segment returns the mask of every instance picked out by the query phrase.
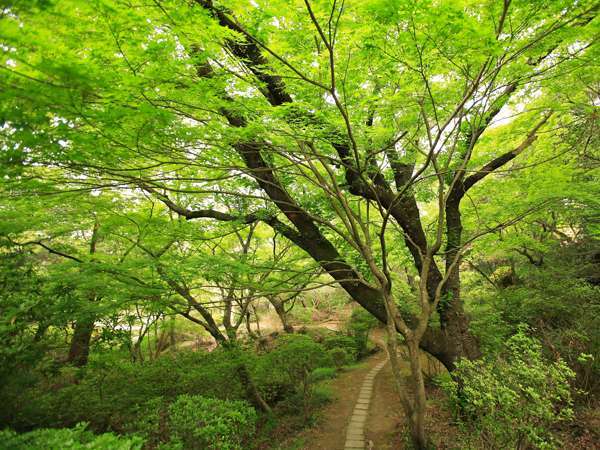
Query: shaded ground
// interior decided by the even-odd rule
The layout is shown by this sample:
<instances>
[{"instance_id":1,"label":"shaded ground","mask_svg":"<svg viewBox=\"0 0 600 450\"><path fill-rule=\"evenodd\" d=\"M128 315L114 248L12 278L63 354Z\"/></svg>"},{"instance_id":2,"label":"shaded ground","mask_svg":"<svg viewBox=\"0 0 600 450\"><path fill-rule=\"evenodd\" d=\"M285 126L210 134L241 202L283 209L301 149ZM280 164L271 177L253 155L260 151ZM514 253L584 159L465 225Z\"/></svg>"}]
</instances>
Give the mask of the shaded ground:
<instances>
[{"instance_id":1,"label":"shaded ground","mask_svg":"<svg viewBox=\"0 0 600 450\"><path fill-rule=\"evenodd\" d=\"M402 433L404 425L404 416L397 392L394 387L394 381L391 369L391 365L388 362L376 377L374 387L369 413L365 428L365 434L366 440L370 444L372 449L381 450L394 449L402 449Z\"/></svg>"},{"instance_id":2,"label":"shaded ground","mask_svg":"<svg viewBox=\"0 0 600 450\"><path fill-rule=\"evenodd\" d=\"M331 382L334 398L321 412L318 424L296 436L296 439L281 447L287 450L340 450L344 448L346 428L352 414L364 378L370 369L382 360L387 358L384 350L366 360L360 368L347 371ZM405 419L398 395L395 389L391 366L388 362L375 378L374 388L365 429L367 448L373 450L402 449L407 448L406 443L407 432ZM454 442L455 430L451 423L451 419L441 404L443 400L442 395L437 389L430 387L428 391L428 428L431 432L431 436L440 449L453 448L448 444ZM372 332L371 339L382 349L385 345L384 330L378 329ZM409 362L400 357L401 371L407 378L410 374ZM424 354L422 364L427 372L436 372L438 368L430 363Z\"/></svg>"},{"instance_id":3,"label":"shaded ground","mask_svg":"<svg viewBox=\"0 0 600 450\"><path fill-rule=\"evenodd\" d=\"M298 447L291 444L289 448L308 450L340 450L344 449L346 427L355 405L364 378L371 368L386 358L385 352L381 351L366 360L360 367L341 374L331 385L334 398L320 413L318 423L313 427L304 431L297 436Z\"/></svg>"}]
</instances>

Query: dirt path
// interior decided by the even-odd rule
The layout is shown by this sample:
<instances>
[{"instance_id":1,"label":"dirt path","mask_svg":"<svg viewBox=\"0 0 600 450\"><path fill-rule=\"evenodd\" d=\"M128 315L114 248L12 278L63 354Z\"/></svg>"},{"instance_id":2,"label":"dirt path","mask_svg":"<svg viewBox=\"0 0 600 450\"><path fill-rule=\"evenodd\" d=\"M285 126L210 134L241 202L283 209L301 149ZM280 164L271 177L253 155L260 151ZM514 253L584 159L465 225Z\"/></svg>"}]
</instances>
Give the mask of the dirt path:
<instances>
[{"instance_id":1,"label":"dirt path","mask_svg":"<svg viewBox=\"0 0 600 450\"><path fill-rule=\"evenodd\" d=\"M365 427L370 411L370 405L373 394L373 389L374 379L378 374L382 368L387 362L387 358L371 369L364 379L357 401L348 425L346 429L346 435L345 450L365 450L367 442L365 440Z\"/></svg>"},{"instance_id":2,"label":"dirt path","mask_svg":"<svg viewBox=\"0 0 600 450\"><path fill-rule=\"evenodd\" d=\"M386 350L382 350L375 355L367 359L360 368L351 370L341 375L330 384L334 394L334 399L321 413L321 419L317 425L305 431L298 436L301 445L292 447L296 450L343 450L347 442L349 426L356 412L356 404L368 389L370 400L367 406L366 419L362 417L365 450L402 450L409 447L404 439L406 435L406 422L387 355ZM380 348L385 349L385 330L377 329L372 332L371 338ZM406 380L410 375L410 365L401 353L399 360L401 371ZM445 441L444 436L453 434L448 430L440 429L439 424L435 426L437 441ZM429 415L434 414L440 416L432 405L428 405ZM422 367L430 367L425 354L423 354ZM385 362L380 371L376 368ZM440 448L450 448L443 444ZM441 370L434 367L434 372ZM434 419L428 417L429 423Z\"/></svg>"},{"instance_id":3,"label":"dirt path","mask_svg":"<svg viewBox=\"0 0 600 450\"><path fill-rule=\"evenodd\" d=\"M404 416L398 394L395 389L393 375L391 370L391 366L388 362L383 368L378 375L375 380L374 390L368 417L365 427L365 435L366 441L374 450L403 449L404 447L399 437L404 421Z\"/></svg>"},{"instance_id":4,"label":"dirt path","mask_svg":"<svg viewBox=\"0 0 600 450\"><path fill-rule=\"evenodd\" d=\"M368 416L365 426L365 438L369 449L375 450L398 449L403 449L404 445L401 441L401 428L404 423L404 414L401 405L399 395L395 388L395 382L388 358L388 363L384 366L375 379L374 389ZM386 339L384 330L378 328L372 335L371 339L379 346L386 349ZM406 374L410 373L410 367L403 359L399 358L401 373Z\"/></svg>"},{"instance_id":5,"label":"dirt path","mask_svg":"<svg viewBox=\"0 0 600 450\"><path fill-rule=\"evenodd\" d=\"M297 448L305 450L343 450L346 439L346 429L355 407L364 380L369 371L378 364L386 359L385 351L380 351L363 362L360 367L341 374L331 385L334 398L322 411L317 425L301 433L297 438L302 442L302 446Z\"/></svg>"},{"instance_id":6,"label":"dirt path","mask_svg":"<svg viewBox=\"0 0 600 450\"><path fill-rule=\"evenodd\" d=\"M383 349L373 356L364 361L361 367L342 374L332 382L331 387L334 397L331 403L322 410L318 424L296 436L301 445L293 449L312 450L341 450L345 448L348 428L366 379L371 371L379 365L387 360L387 355L384 349L384 330L377 329L372 332L371 340ZM365 448L374 450L403 448L399 440L399 428L404 422L402 409L396 392L389 362L382 367L374 377L372 394L364 427L365 443Z\"/></svg>"}]
</instances>

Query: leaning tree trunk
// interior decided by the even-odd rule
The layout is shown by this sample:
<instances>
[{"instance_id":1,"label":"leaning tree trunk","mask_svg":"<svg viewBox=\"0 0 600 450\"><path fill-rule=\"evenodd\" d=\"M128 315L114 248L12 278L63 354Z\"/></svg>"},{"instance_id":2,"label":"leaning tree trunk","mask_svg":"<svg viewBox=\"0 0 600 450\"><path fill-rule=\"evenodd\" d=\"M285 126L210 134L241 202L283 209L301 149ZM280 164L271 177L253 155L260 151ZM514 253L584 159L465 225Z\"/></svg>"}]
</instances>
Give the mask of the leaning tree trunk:
<instances>
[{"instance_id":1,"label":"leaning tree trunk","mask_svg":"<svg viewBox=\"0 0 600 450\"><path fill-rule=\"evenodd\" d=\"M74 327L74 331L70 346L67 362L79 367L85 366L87 364L89 355L91 338L94 330L94 318L88 316L87 318L83 318L75 322Z\"/></svg>"},{"instance_id":2,"label":"leaning tree trunk","mask_svg":"<svg viewBox=\"0 0 600 450\"><path fill-rule=\"evenodd\" d=\"M224 341L223 346L238 362L236 369L237 374L241 384L245 391L247 399L257 408L268 414L272 413L272 409L264 399L253 380L251 374L248 369L241 354L236 341Z\"/></svg>"},{"instance_id":3,"label":"leaning tree trunk","mask_svg":"<svg viewBox=\"0 0 600 450\"><path fill-rule=\"evenodd\" d=\"M91 338L94 330L94 325L96 317L92 314L88 314L76 321L74 327L74 331L70 346L67 362L75 365L79 367L83 366L87 364L89 355ZM89 255L95 255L98 241L99 222L96 217L93 228L90 242ZM99 299L94 293L90 293L88 300L93 302Z\"/></svg>"},{"instance_id":4,"label":"leaning tree trunk","mask_svg":"<svg viewBox=\"0 0 600 450\"><path fill-rule=\"evenodd\" d=\"M288 319L288 315L285 309L284 303L279 299L272 297L267 298L273 307L281 322L283 327L283 330L287 333L293 333L295 328L290 324Z\"/></svg>"}]
</instances>

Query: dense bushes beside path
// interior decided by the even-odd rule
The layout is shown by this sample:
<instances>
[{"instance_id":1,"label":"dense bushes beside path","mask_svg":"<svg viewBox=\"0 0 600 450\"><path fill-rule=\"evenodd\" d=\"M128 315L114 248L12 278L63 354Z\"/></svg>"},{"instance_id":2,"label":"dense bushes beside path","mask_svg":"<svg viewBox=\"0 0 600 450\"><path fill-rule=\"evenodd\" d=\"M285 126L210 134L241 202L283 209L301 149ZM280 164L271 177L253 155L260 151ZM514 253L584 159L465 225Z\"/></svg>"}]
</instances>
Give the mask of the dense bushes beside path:
<instances>
[{"instance_id":1,"label":"dense bushes beside path","mask_svg":"<svg viewBox=\"0 0 600 450\"><path fill-rule=\"evenodd\" d=\"M220 348L211 353L184 351L175 352L144 363L131 363L120 354L107 352L95 355L86 368L75 368L70 366L42 365L35 369L15 373L7 378L0 390L0 401L7 406L0 414L0 424L22 432L43 428L57 428L48 431L17 435L9 431L3 432L15 442L52 442L62 436L74 445L91 445L92 431L97 433L114 432L144 439L146 448L216 448L223 449L252 448L257 425L266 420L266 416L258 414L251 405L238 373L241 364L245 367L256 388L269 405L275 408L275 415L301 413L305 424L323 399L322 392L314 389L318 383L335 376L338 367L356 361L359 348L354 338L340 333L331 333L317 342L308 335L297 334L278 337L270 351L261 353L239 347L235 350ZM117 436L107 435L97 442L114 442L113 448L132 449L142 441L136 438L120 440ZM82 427L79 423L87 423L87 430Z\"/></svg>"}]
</instances>

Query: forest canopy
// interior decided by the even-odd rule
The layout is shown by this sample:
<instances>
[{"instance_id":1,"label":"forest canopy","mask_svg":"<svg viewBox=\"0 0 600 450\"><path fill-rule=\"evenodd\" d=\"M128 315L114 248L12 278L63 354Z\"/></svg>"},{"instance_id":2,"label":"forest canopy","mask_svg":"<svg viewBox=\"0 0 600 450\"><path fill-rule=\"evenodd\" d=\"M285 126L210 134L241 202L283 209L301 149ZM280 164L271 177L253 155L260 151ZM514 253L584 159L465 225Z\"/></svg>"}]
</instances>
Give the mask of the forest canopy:
<instances>
[{"instance_id":1,"label":"forest canopy","mask_svg":"<svg viewBox=\"0 0 600 450\"><path fill-rule=\"evenodd\" d=\"M365 1L309 0L15 0L2 2L0 13L0 370L3 403L14 405L15 415L2 414L1 423L20 432L87 422L93 432L116 432L99 438L80 426L63 431L82 443L125 439L123 446L155 448L163 444L192 448L264 448L271 438L265 421L286 422L285 405L297 404L306 427L318 407L319 378L367 356L376 343L388 361L411 445L424 449L436 444L435 429L427 420L433 395L443 395L461 428L454 437L456 448L552 448L561 439L584 448L598 414L600 249L598 245L600 93L597 2L584 0L371 0ZM95 379L109 380L108 393L126 379L126 372L140 377L122 411L109 410L102 391L97 399L103 418L72 402L77 395L92 399ZM325 316L346 323L332 335L314 337L316 322ZM212 419L227 428L217 444L212 433ZM177 374L171 390L161 384L160 373ZM210 351L185 349L191 340L205 342ZM440 365L435 376L428 372L425 355ZM182 371L186 364L204 385ZM578 417L583 426L565 432ZM6 440L24 436L6 430ZM155 418L142 426L136 417ZM444 392L433 390L431 377ZM235 378L231 393L224 387ZM189 428L197 420L208 425Z\"/></svg>"}]
</instances>

